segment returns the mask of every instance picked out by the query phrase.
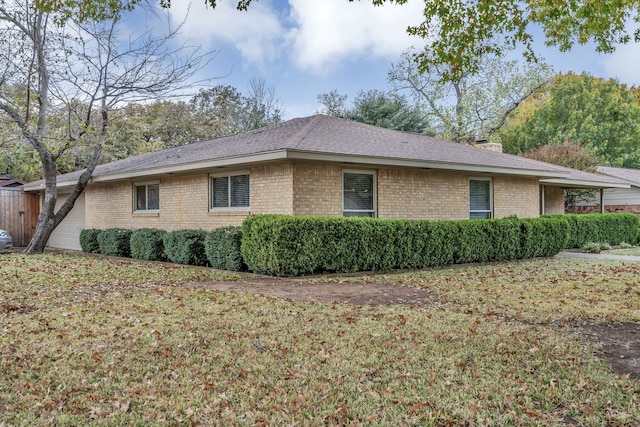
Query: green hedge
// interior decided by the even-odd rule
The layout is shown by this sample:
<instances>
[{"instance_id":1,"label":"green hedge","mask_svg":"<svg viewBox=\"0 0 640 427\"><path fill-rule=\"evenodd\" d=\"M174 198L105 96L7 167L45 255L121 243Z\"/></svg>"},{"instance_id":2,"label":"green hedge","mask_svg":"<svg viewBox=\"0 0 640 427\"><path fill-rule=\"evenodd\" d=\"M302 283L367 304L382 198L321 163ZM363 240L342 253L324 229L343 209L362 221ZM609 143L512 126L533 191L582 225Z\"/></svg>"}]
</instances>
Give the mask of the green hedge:
<instances>
[{"instance_id":1,"label":"green hedge","mask_svg":"<svg viewBox=\"0 0 640 427\"><path fill-rule=\"evenodd\" d=\"M242 257L241 250L242 231L241 227L228 226L219 228L207 233L204 243L205 249L205 253L210 264L213 268L232 271L243 271L247 269Z\"/></svg>"},{"instance_id":2,"label":"green hedge","mask_svg":"<svg viewBox=\"0 0 640 427\"><path fill-rule=\"evenodd\" d=\"M153 261L163 261L167 259L164 248L164 243L163 239L167 232L162 230L147 228L139 229L133 231L130 238L130 247L131 257L137 259Z\"/></svg>"},{"instance_id":3,"label":"green hedge","mask_svg":"<svg viewBox=\"0 0 640 427\"><path fill-rule=\"evenodd\" d=\"M554 256L564 249L569 238L569 223L561 217L544 217L533 219L524 219L520 220L521 225L520 234L520 251L518 255L519 259Z\"/></svg>"},{"instance_id":4,"label":"green hedge","mask_svg":"<svg viewBox=\"0 0 640 427\"><path fill-rule=\"evenodd\" d=\"M544 217L556 218L560 217L569 223L569 237L564 248L579 248L590 242L606 243L612 245L617 245L621 243L634 243L638 234L638 219L637 215L630 213L597 213L593 214L575 214L553 215L545 215Z\"/></svg>"},{"instance_id":5,"label":"green hedge","mask_svg":"<svg viewBox=\"0 0 640 427\"><path fill-rule=\"evenodd\" d=\"M455 245L454 260L456 264L462 263L504 261L516 259L520 251L520 222L516 217L496 220L489 220L473 219L456 222L456 228L450 236Z\"/></svg>"},{"instance_id":6,"label":"green hedge","mask_svg":"<svg viewBox=\"0 0 640 427\"><path fill-rule=\"evenodd\" d=\"M99 229L83 229L80 233L79 239L81 248L83 252L92 253L100 253L100 249L99 244L97 237L103 231Z\"/></svg>"},{"instance_id":7,"label":"green hedge","mask_svg":"<svg viewBox=\"0 0 640 427\"><path fill-rule=\"evenodd\" d=\"M130 239L132 231L133 230L117 228L113 228L104 230L97 235L97 240L99 244L100 254L123 257L131 257L130 246Z\"/></svg>"},{"instance_id":8,"label":"green hedge","mask_svg":"<svg viewBox=\"0 0 640 427\"><path fill-rule=\"evenodd\" d=\"M202 230L181 230L169 232L164 236L163 240L165 252L170 261L176 263L200 266L207 266L209 265L204 246L206 232Z\"/></svg>"},{"instance_id":9,"label":"green hedge","mask_svg":"<svg viewBox=\"0 0 640 427\"><path fill-rule=\"evenodd\" d=\"M243 222L241 251L248 268L257 273L284 276L321 272L383 271L401 268L420 268L449 265L459 263L505 261L528 256L548 256L556 254L563 248L568 227L567 222L553 218L521 220L514 217L496 220L430 221L386 220L363 218L285 216L275 215L258 215L249 217Z\"/></svg>"}]
</instances>

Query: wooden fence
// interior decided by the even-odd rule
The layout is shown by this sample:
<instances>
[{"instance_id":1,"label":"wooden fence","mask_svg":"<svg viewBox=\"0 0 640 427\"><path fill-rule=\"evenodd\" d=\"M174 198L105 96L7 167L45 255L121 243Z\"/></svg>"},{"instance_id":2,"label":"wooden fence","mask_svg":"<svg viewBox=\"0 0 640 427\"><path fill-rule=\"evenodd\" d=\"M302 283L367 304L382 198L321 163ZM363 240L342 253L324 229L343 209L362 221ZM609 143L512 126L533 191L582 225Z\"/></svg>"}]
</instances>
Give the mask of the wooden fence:
<instances>
[{"instance_id":1,"label":"wooden fence","mask_svg":"<svg viewBox=\"0 0 640 427\"><path fill-rule=\"evenodd\" d=\"M39 213L39 196L36 194L24 193L22 189L18 187L0 188L0 228L9 232L13 239L13 243L15 247L25 247L31 239L36 225Z\"/></svg>"}]
</instances>

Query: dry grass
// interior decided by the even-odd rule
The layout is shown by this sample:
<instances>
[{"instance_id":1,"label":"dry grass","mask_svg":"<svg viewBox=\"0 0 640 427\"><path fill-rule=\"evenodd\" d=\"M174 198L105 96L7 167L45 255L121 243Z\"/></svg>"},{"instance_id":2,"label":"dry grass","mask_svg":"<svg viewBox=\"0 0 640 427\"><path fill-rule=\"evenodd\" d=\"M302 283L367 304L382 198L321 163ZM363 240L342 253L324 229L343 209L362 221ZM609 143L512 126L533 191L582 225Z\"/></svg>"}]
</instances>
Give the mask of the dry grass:
<instances>
[{"instance_id":1,"label":"dry grass","mask_svg":"<svg viewBox=\"0 0 640 427\"><path fill-rule=\"evenodd\" d=\"M639 383L613 374L610 368L594 357L594 347L547 326L527 324L513 319L548 321L595 318L609 320L635 317L632 308L613 309L621 301L595 303L596 309L558 300L600 298L586 288L603 285L589 278L593 271L609 279L610 297L616 297L631 287L627 297L638 308L637 286L625 282L636 269L620 263L535 262L364 278L359 280L389 280L428 288L441 295L441 304L433 307L372 307L341 304L291 303L267 297L180 287L181 282L238 278L209 270L153 263L54 255L31 257L8 255L0 256L0 425L346 425L564 425L570 421L584 426L629 425L640 422ZM564 295L555 288L573 289L576 294ZM543 288L536 300L534 288Z\"/></svg>"},{"instance_id":2,"label":"dry grass","mask_svg":"<svg viewBox=\"0 0 640 427\"><path fill-rule=\"evenodd\" d=\"M450 268L395 275L364 277L348 280L365 281L382 281L408 285L430 290L440 295L440 302L450 309L482 316L492 315L504 318L516 319L539 324L577 322L586 320L600 322L640 321L640 286L637 281L640 276L640 263L605 260L577 259L546 259L492 265Z\"/></svg>"},{"instance_id":3,"label":"dry grass","mask_svg":"<svg viewBox=\"0 0 640 427\"><path fill-rule=\"evenodd\" d=\"M605 251L601 252L603 253L619 255L636 256L640 256L640 247L636 246L632 246L634 247L624 248L618 248Z\"/></svg>"}]
</instances>

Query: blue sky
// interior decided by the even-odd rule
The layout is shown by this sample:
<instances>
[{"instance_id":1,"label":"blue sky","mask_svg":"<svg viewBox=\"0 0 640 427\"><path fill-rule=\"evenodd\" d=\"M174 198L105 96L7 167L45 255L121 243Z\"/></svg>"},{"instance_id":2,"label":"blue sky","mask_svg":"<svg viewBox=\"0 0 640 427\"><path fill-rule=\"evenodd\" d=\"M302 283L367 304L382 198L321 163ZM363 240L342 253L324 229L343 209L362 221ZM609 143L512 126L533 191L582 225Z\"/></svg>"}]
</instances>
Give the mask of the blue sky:
<instances>
[{"instance_id":1,"label":"blue sky","mask_svg":"<svg viewBox=\"0 0 640 427\"><path fill-rule=\"evenodd\" d=\"M206 49L216 51L217 55L199 77L205 78L222 77L213 83L233 86L245 93L251 77L259 77L275 88L279 100L285 109L285 119L313 114L321 107L317 102L317 95L335 89L352 100L359 91L373 89L388 90L387 73L391 64L397 61L402 53L412 46L420 47L424 42L405 33L407 26L421 22L423 0L411 0L404 6L390 5L375 7L368 1L324 0L255 0L247 12L235 10L236 0L219 0L215 10L206 7L204 0L174 0L169 14L174 25L186 18L181 34L185 41L201 45ZM556 72L588 72L596 77L613 78L629 85L640 85L640 45L633 44L622 46L612 55L597 54L591 46L574 48L571 52L563 53L540 44L539 52Z\"/></svg>"}]
</instances>

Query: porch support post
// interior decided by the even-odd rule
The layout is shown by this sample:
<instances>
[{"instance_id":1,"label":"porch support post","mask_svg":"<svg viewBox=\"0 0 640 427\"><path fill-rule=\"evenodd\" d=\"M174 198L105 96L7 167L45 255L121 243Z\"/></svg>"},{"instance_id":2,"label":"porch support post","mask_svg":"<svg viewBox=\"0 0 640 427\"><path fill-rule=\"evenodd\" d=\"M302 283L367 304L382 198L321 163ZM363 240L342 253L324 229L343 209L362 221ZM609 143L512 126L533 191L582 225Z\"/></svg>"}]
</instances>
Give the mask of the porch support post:
<instances>
[{"instance_id":1,"label":"porch support post","mask_svg":"<svg viewBox=\"0 0 640 427\"><path fill-rule=\"evenodd\" d=\"M604 196L604 188L600 188L600 203L601 207L600 209L600 213L605 213Z\"/></svg>"}]
</instances>

